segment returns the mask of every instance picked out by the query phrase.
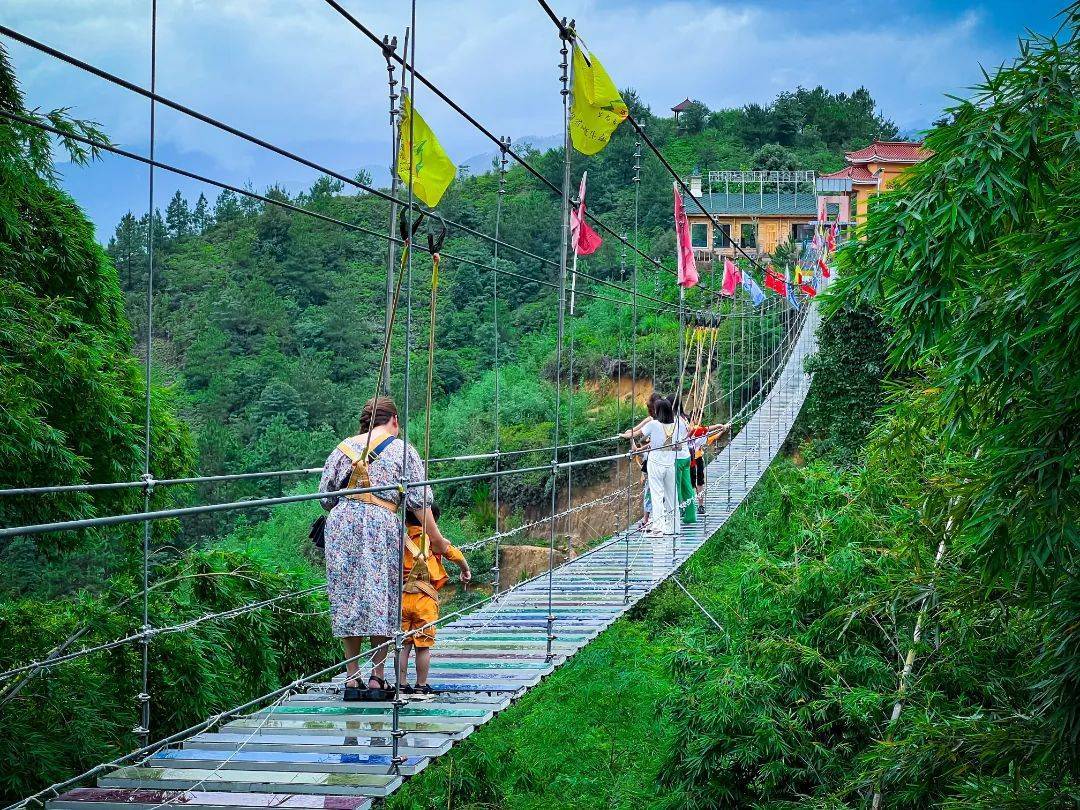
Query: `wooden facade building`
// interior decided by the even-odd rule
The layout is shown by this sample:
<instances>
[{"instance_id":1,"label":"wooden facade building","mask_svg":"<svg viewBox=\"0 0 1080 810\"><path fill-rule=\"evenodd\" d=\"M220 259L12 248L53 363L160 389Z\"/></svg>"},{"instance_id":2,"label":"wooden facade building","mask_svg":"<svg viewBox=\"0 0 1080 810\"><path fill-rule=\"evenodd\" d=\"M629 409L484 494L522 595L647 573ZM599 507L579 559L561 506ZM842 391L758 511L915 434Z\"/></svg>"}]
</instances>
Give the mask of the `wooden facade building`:
<instances>
[{"instance_id":1,"label":"wooden facade building","mask_svg":"<svg viewBox=\"0 0 1080 810\"><path fill-rule=\"evenodd\" d=\"M708 187L703 190L701 175L696 172L690 176L691 195L683 195L696 259L707 263L717 258L736 255L735 243L751 256L772 255L779 244L789 241L805 241L811 239L817 216L817 197L814 190L814 172L725 171L708 173Z\"/></svg>"}]
</instances>

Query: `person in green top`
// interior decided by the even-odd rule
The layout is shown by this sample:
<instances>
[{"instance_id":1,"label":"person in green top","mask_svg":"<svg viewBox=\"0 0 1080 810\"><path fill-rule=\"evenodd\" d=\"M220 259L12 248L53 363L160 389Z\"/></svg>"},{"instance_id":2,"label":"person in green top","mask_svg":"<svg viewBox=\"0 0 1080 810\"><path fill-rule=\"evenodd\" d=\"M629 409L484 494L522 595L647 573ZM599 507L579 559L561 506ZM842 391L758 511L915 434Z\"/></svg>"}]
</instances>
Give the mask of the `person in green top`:
<instances>
[{"instance_id":1,"label":"person in green top","mask_svg":"<svg viewBox=\"0 0 1080 810\"><path fill-rule=\"evenodd\" d=\"M674 415L676 428L674 438L676 445L676 464L675 475L678 505L683 525L697 522L698 513L696 495L691 479L691 454L689 446L690 421L682 406L681 394L675 394L670 401Z\"/></svg>"}]
</instances>

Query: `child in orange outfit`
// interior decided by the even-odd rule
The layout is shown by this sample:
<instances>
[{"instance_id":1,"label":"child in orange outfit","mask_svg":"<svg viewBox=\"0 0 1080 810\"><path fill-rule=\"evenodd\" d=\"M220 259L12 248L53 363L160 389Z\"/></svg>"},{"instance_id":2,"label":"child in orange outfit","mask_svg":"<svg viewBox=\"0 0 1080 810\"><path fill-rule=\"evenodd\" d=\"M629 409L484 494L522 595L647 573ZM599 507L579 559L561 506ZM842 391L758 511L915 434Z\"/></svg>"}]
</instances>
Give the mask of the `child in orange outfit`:
<instances>
[{"instance_id":1,"label":"child in orange outfit","mask_svg":"<svg viewBox=\"0 0 1080 810\"><path fill-rule=\"evenodd\" d=\"M439 617L439 591L450 579L443 565L443 558L456 563L461 570L460 578L463 583L471 581L471 570L461 551L447 542L440 548L430 541L419 522L409 511L406 516L407 534L404 555L404 582L402 598L402 632L416 631L404 639L402 654L398 663L398 682L401 686L401 692L416 698L429 698L435 693L427 682L430 669L431 649L435 642L436 629L434 623ZM414 646L416 650L416 670L417 678L415 686L409 685L407 679L408 662ZM433 520L438 520L440 510L432 503L431 510Z\"/></svg>"}]
</instances>

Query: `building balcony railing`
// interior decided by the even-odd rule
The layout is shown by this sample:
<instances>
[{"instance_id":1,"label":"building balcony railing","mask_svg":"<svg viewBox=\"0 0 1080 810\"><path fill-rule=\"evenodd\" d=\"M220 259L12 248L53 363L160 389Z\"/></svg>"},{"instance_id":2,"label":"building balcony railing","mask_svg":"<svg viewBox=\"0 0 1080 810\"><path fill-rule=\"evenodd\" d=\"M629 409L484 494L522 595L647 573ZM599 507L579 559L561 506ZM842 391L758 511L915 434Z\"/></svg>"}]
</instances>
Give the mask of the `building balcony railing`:
<instances>
[{"instance_id":1,"label":"building balcony railing","mask_svg":"<svg viewBox=\"0 0 1080 810\"><path fill-rule=\"evenodd\" d=\"M748 256L752 258L756 258L764 253L755 247L745 247L738 249L732 245L725 247L704 248L694 247L695 262L708 263L718 259L722 259L727 257Z\"/></svg>"}]
</instances>

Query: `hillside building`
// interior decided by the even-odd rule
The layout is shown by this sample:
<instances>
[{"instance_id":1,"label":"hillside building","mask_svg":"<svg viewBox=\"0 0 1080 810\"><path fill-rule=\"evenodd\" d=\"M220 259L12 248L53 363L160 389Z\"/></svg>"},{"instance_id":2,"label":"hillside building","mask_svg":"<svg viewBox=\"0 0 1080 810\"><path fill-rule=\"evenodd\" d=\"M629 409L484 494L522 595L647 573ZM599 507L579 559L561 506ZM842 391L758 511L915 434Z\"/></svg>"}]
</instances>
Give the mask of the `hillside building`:
<instances>
[{"instance_id":1,"label":"hillside building","mask_svg":"<svg viewBox=\"0 0 1080 810\"><path fill-rule=\"evenodd\" d=\"M737 255L736 244L750 256L772 255L778 244L788 241L806 241L812 238L818 211L815 190L815 173L811 171L711 171L704 175L696 171L689 177L690 195L684 195L684 205L690 225L691 239L697 260L708 263L717 258Z\"/></svg>"}]
</instances>

